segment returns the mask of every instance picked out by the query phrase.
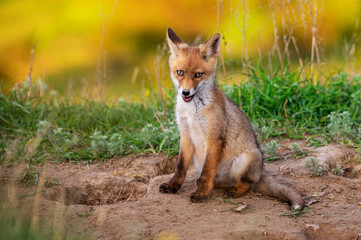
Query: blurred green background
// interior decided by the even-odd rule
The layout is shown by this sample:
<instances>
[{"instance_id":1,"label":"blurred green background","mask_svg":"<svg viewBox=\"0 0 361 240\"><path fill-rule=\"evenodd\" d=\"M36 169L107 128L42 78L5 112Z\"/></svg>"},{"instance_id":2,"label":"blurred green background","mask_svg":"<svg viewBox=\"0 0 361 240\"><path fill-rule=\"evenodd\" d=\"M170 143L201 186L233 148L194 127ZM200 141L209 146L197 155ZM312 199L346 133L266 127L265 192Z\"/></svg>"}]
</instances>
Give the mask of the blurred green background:
<instances>
[{"instance_id":1,"label":"blurred green background","mask_svg":"<svg viewBox=\"0 0 361 240\"><path fill-rule=\"evenodd\" d=\"M242 67L241 60L247 58L253 63L259 61L266 66L270 60L273 64L279 64L275 47L275 25L279 37L278 41L281 46L286 32L291 33L296 39L301 57L305 62L310 61L312 44L312 26L315 22L318 39L328 64L340 68L346 66L348 59L353 64L348 71L357 71L360 67L360 52L357 47L359 38L358 18L361 14L361 1L357 0L298 1L284 0L273 1L261 0L223 0L199 0L195 1L185 0L149 0L121 1L105 0L101 1L69 0L0 0L0 77L6 84L1 91L6 91L16 83L23 82L29 74L31 50L36 43L33 70L33 80L40 79L50 88L57 89L62 94L78 94L86 92L90 95L96 78L98 60L104 82L104 99L110 99L122 97L129 101L137 100L137 95L145 93L140 90L153 85L155 81L154 62L158 55L162 85L170 86L166 60L167 50L165 43L165 34L167 26L173 28L182 39L188 42L199 42L219 31L223 37L223 53L227 73L242 73ZM294 46L290 46L291 60L297 63L297 57Z\"/></svg>"}]
</instances>

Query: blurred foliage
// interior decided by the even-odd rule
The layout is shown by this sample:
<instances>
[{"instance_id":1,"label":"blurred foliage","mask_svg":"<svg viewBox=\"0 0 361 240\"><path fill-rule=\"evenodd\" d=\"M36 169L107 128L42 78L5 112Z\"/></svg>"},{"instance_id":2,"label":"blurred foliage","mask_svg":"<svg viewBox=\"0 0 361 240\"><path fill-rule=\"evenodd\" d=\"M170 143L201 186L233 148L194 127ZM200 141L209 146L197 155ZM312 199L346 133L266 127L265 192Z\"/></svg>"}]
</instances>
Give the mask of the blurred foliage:
<instances>
[{"instance_id":1,"label":"blurred foliage","mask_svg":"<svg viewBox=\"0 0 361 240\"><path fill-rule=\"evenodd\" d=\"M154 80L154 60L157 55L160 59L167 54L167 49L163 47L166 27L172 27L186 42L194 42L197 36L204 40L217 31L221 32L223 39L223 49L227 72L239 72L241 68L231 62L239 61L247 55L251 61L263 61L266 66L270 54L272 62L277 60L277 55L274 49L274 34L273 19L277 27L279 40L281 46L285 32L291 32L296 38L303 59L310 59L312 36L312 13L317 24L317 32L321 46L325 49L325 54L334 56L327 61L338 61L337 56L342 57L342 63L351 52L353 57L357 56L358 30L357 25L361 10L361 2L357 0L338 1L334 0L323 1L319 0L259 0L255 1L245 0L209 0L191 1L187 0L155 1L148 0L136 1L114 1L110 0L90 1L79 0L73 1L67 0L59 1L1 0L0 5L0 18L2 23L0 27L0 79L8 83L2 90L9 90L15 82L22 82L28 74L30 66L30 54L32 47L36 44L33 72L34 79L41 78L49 84L50 88L63 89L64 93L71 89L72 93L92 87L96 76L97 62L100 57L103 76L106 80L106 97L118 95L130 97ZM170 85L166 61L162 60L160 68L162 82ZM102 37L104 46L99 50ZM292 45L290 51L295 51ZM260 47L262 54L258 52Z\"/></svg>"}]
</instances>

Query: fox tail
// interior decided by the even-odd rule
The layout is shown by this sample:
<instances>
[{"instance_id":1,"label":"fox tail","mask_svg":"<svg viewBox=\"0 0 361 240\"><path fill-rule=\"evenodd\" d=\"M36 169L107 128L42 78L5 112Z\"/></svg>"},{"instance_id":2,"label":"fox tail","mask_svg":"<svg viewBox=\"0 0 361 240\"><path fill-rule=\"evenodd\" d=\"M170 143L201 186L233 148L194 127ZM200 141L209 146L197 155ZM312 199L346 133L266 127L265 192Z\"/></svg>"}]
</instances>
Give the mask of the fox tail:
<instances>
[{"instance_id":1,"label":"fox tail","mask_svg":"<svg viewBox=\"0 0 361 240\"><path fill-rule=\"evenodd\" d=\"M297 191L289 186L288 185L277 182L275 178L265 173L263 173L260 180L255 185L255 190L263 194L280 200L289 203L293 210L294 209L300 210L304 209L304 201L302 195Z\"/></svg>"}]
</instances>

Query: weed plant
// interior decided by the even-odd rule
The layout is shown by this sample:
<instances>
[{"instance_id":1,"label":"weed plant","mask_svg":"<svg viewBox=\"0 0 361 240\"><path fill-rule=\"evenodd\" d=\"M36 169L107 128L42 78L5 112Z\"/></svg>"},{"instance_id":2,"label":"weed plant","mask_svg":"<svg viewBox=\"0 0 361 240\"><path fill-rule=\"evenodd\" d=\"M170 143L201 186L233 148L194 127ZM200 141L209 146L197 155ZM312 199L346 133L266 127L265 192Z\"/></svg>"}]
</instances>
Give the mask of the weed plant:
<instances>
[{"instance_id":1,"label":"weed plant","mask_svg":"<svg viewBox=\"0 0 361 240\"><path fill-rule=\"evenodd\" d=\"M337 164L336 167L337 168L331 169L331 173L335 174L336 175L342 175L340 176L344 175L344 171L341 166L342 165Z\"/></svg>"},{"instance_id":2,"label":"weed plant","mask_svg":"<svg viewBox=\"0 0 361 240\"><path fill-rule=\"evenodd\" d=\"M351 120L351 114L347 111L345 111L341 113L332 112L329 116L330 121L328 125L327 124L327 128L331 135L334 139L340 139L344 136L349 136L351 135L353 130L352 127L353 124Z\"/></svg>"},{"instance_id":3,"label":"weed plant","mask_svg":"<svg viewBox=\"0 0 361 240\"><path fill-rule=\"evenodd\" d=\"M302 157L307 155L307 151L306 150L301 148L297 142L293 143L292 142L289 146L290 149L293 157L298 158Z\"/></svg>"},{"instance_id":4,"label":"weed plant","mask_svg":"<svg viewBox=\"0 0 361 240\"><path fill-rule=\"evenodd\" d=\"M279 145L276 140L273 140L269 142L262 146L264 147L262 147L263 153L264 153L268 155L275 155L280 146Z\"/></svg>"},{"instance_id":5,"label":"weed plant","mask_svg":"<svg viewBox=\"0 0 361 240\"><path fill-rule=\"evenodd\" d=\"M329 168L328 166L324 164L320 164L318 160L315 158L311 157L311 158L306 159L305 163L305 167L309 170L309 173L310 177L321 177L327 175Z\"/></svg>"}]
</instances>

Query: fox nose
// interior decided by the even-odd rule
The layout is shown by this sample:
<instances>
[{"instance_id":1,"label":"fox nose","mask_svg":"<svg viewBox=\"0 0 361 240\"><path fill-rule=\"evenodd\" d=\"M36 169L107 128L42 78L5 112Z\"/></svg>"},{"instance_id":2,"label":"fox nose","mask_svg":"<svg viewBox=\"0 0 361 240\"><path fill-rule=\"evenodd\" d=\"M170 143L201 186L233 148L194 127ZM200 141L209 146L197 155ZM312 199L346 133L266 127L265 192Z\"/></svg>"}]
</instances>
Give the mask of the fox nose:
<instances>
[{"instance_id":1,"label":"fox nose","mask_svg":"<svg viewBox=\"0 0 361 240\"><path fill-rule=\"evenodd\" d=\"M184 96L188 96L190 93L191 92L187 89L183 89L185 90L182 90L182 95Z\"/></svg>"}]
</instances>

